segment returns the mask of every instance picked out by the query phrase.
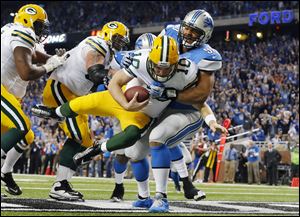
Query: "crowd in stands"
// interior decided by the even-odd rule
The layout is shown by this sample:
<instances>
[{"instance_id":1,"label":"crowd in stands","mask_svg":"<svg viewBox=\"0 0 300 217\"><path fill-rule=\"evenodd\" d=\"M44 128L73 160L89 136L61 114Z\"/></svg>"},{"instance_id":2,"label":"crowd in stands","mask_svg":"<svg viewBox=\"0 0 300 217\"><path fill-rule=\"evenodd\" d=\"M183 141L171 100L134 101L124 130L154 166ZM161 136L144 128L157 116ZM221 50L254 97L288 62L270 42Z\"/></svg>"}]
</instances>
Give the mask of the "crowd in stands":
<instances>
[{"instance_id":1,"label":"crowd in stands","mask_svg":"<svg viewBox=\"0 0 300 217\"><path fill-rule=\"evenodd\" d=\"M171 1L95 1L91 2L87 1L60 2L56 1L46 1L48 2L33 1L32 3L40 4L44 7L48 14L49 20L52 24L51 29L52 33L62 33L85 31L101 27L104 24L112 20L121 21L129 27L137 27L145 25L153 25L157 23L170 22L178 22L183 19L187 12L192 10L201 8L207 11L216 19L220 16L234 16L261 11L274 10L299 9L299 1L184 1L184 5L183 3ZM14 2L1 1L1 26L13 20L9 13L16 13L20 6Z\"/></svg>"}]
</instances>

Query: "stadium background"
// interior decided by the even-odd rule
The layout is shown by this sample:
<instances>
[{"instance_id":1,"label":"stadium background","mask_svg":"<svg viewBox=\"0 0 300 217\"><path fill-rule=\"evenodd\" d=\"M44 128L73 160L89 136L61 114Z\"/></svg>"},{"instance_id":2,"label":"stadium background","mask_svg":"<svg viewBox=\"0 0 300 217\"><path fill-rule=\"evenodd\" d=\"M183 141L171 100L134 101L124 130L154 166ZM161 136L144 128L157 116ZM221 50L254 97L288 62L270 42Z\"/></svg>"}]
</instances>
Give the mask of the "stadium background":
<instances>
[{"instance_id":1,"label":"stadium background","mask_svg":"<svg viewBox=\"0 0 300 217\"><path fill-rule=\"evenodd\" d=\"M229 1L224 2L214 1L192 1L176 2L172 1L164 2L149 1L145 2L121 1L98 2L82 1L65 2L35 1L1 1L1 26L13 21L12 13L17 11L24 3L38 3L47 11L51 25L51 33L45 44L45 50L52 55L56 47L72 48L87 36L97 34L103 24L112 20L121 21L131 29L131 46L127 49L132 49L136 38L144 32L150 32L157 35L167 24L177 24L182 20L187 12L196 8L206 9L212 16L215 22L214 32L209 44L220 52L223 58L223 66L221 71L216 74L216 80L214 90L208 102L212 107L221 123L226 118L230 118L233 126L243 126L230 132L232 136L253 129L259 129L254 133L247 134L245 138L260 142L260 146L264 147L264 141L271 140L276 144L283 142L287 155L285 164L290 164L289 150L298 144L299 136L299 1L267 1L251 2ZM36 138L35 144L24 155L17 165L16 172L25 173L46 173L46 167L41 167L45 162L48 149L53 151L54 164L60 145L64 139L63 133L57 130L57 123L50 121L41 120L30 115L30 109L33 105L41 102L41 94L45 84L46 76L37 81L31 82L28 88L27 94L23 101L23 106L27 114L31 117ZM249 27L249 14L256 12L284 11L282 10L293 10L295 18L289 23L262 25L257 23ZM95 135L110 137L113 132L113 120L109 118L97 118L98 128L93 131ZM205 142L216 140L221 136L213 135L209 130L204 129L209 138ZM30 170L28 165L38 160L39 168ZM86 175L92 176L96 175L92 168ZM52 143L56 145L56 152L51 149ZM110 164L112 159L108 156ZM33 156L39 158L33 160Z\"/></svg>"}]
</instances>

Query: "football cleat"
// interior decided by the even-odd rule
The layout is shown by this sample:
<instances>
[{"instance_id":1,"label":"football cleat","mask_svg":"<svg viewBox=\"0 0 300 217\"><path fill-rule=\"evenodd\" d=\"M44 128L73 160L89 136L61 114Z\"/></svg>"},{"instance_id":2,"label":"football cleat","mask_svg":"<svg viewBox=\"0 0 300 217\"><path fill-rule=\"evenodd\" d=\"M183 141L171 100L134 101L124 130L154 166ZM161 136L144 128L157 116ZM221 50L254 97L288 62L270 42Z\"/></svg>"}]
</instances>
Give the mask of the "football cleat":
<instances>
[{"instance_id":1,"label":"football cleat","mask_svg":"<svg viewBox=\"0 0 300 217\"><path fill-rule=\"evenodd\" d=\"M55 109L57 108L49 108L43 105L34 105L31 109L31 111L33 115L41 118L48 119L50 118L55 119L60 122L63 122L65 119L65 117L61 117L56 114Z\"/></svg>"},{"instance_id":2,"label":"football cleat","mask_svg":"<svg viewBox=\"0 0 300 217\"><path fill-rule=\"evenodd\" d=\"M1 184L5 186L5 189L9 194L14 195L21 195L22 193L22 192L21 188L17 185L12 176L12 175L11 171L10 173L1 173Z\"/></svg>"},{"instance_id":3,"label":"football cleat","mask_svg":"<svg viewBox=\"0 0 300 217\"><path fill-rule=\"evenodd\" d=\"M123 183L121 184L115 184L115 187L111 197L111 201L114 202L121 202L123 200L124 192L125 191L124 188Z\"/></svg>"},{"instance_id":4,"label":"football cleat","mask_svg":"<svg viewBox=\"0 0 300 217\"><path fill-rule=\"evenodd\" d=\"M102 140L99 140L95 141L93 146L88 148L84 151L76 154L75 156L74 154L73 160L76 166L81 166L85 165L91 162L94 156L101 154L102 152L101 148Z\"/></svg>"},{"instance_id":5,"label":"football cleat","mask_svg":"<svg viewBox=\"0 0 300 217\"><path fill-rule=\"evenodd\" d=\"M149 209L149 212L154 213L164 213L169 212L169 204L167 198L165 198L159 193L157 193L153 202L153 203Z\"/></svg>"},{"instance_id":6,"label":"football cleat","mask_svg":"<svg viewBox=\"0 0 300 217\"><path fill-rule=\"evenodd\" d=\"M50 192L49 195L50 198L60 201L84 201L83 196L80 192L73 190L70 184L67 180L63 180L63 181L56 182L54 183Z\"/></svg>"},{"instance_id":7,"label":"football cleat","mask_svg":"<svg viewBox=\"0 0 300 217\"><path fill-rule=\"evenodd\" d=\"M149 196L148 198L140 199L140 198L139 196L138 200L134 201L132 204L133 207L143 208L147 208L148 209L152 206L153 202L153 198L152 200Z\"/></svg>"},{"instance_id":8,"label":"football cleat","mask_svg":"<svg viewBox=\"0 0 300 217\"><path fill-rule=\"evenodd\" d=\"M199 201L205 199L206 197L206 196L205 192L202 191L198 189L189 181L190 182L188 182L183 185L184 195L187 199L194 199L195 201Z\"/></svg>"}]
</instances>

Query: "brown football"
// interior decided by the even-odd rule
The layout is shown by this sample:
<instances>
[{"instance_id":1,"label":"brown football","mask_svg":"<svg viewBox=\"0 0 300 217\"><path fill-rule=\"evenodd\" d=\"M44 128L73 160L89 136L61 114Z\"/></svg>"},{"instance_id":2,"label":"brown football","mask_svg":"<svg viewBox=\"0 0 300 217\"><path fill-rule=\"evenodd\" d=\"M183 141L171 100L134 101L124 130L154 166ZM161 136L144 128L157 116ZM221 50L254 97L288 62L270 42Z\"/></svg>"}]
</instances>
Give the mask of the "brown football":
<instances>
[{"instance_id":1,"label":"brown football","mask_svg":"<svg viewBox=\"0 0 300 217\"><path fill-rule=\"evenodd\" d=\"M141 86L135 86L128 88L125 92L124 94L128 102L131 101L137 91L139 93L137 99L138 102L142 102L148 99L149 98L149 94L148 90Z\"/></svg>"}]
</instances>

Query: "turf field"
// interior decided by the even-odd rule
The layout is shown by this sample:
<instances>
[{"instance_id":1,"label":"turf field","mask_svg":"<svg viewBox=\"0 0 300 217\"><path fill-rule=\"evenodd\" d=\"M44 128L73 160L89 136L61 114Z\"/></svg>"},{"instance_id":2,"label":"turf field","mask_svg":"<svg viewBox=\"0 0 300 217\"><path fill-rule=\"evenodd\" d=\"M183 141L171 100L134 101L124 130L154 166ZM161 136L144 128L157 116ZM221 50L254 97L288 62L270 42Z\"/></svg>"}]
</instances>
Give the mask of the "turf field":
<instances>
[{"instance_id":1,"label":"turf field","mask_svg":"<svg viewBox=\"0 0 300 217\"><path fill-rule=\"evenodd\" d=\"M133 209L130 204L136 197L136 185L134 180L125 180L125 201L120 203L113 203L108 200L114 187L114 183L113 179L99 178L89 178L75 177L72 181L74 189L81 191L85 196L85 202L79 202L75 203L67 202L58 202L48 199L49 190L55 178L54 176L22 175L14 175L16 181L23 190L23 195L19 197L12 197L10 195L1 202L1 216L32 215L67 215L71 216L82 215L108 215L113 216L130 215L135 216L148 215L147 210L141 209ZM192 215L196 216L223 215L274 215L278 216L283 215L299 215L299 188L293 188L286 186L252 185L234 184L220 184L216 183L196 184L196 186L206 192L207 198L203 201L196 202L186 200L182 193L175 192L173 183L169 182L168 190L169 188L170 214L165 215ZM151 190L153 193L155 188L153 181L150 182ZM3 194L4 190L1 186L1 191Z\"/></svg>"}]
</instances>

